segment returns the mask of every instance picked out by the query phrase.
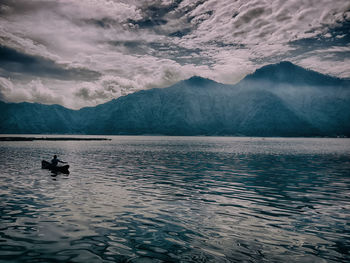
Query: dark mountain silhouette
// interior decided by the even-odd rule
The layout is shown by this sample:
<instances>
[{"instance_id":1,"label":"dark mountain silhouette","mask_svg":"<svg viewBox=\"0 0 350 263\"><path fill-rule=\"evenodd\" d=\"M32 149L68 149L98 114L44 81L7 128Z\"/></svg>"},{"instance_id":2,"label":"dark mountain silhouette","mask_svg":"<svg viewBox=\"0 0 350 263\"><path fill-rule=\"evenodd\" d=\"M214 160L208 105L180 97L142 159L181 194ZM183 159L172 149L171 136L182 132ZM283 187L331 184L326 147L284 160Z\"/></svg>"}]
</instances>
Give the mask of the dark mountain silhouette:
<instances>
[{"instance_id":1,"label":"dark mountain silhouette","mask_svg":"<svg viewBox=\"0 0 350 263\"><path fill-rule=\"evenodd\" d=\"M94 107L89 107L76 111L56 105L46 105L26 103L0 103L0 109L3 114L0 118L0 133L58 133L81 134L155 134L178 135L230 135L265 136L350 136L350 86L348 80L336 78L305 69L288 62L282 62L277 64L264 66L235 85L227 85L196 76L167 88L146 90L137 92Z\"/></svg>"}]
</instances>

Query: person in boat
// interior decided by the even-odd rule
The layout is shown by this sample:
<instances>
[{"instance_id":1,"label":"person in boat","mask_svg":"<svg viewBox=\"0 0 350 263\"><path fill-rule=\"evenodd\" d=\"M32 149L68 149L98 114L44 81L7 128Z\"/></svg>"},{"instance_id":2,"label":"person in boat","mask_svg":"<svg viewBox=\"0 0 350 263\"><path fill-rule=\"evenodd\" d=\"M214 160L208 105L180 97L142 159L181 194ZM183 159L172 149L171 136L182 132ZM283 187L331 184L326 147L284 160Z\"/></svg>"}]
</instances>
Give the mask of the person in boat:
<instances>
[{"instance_id":1,"label":"person in boat","mask_svg":"<svg viewBox=\"0 0 350 263\"><path fill-rule=\"evenodd\" d=\"M68 163L63 161L62 161L57 158L57 155L54 155L52 161L51 159L51 163L53 166L57 166L59 162L62 163Z\"/></svg>"}]
</instances>

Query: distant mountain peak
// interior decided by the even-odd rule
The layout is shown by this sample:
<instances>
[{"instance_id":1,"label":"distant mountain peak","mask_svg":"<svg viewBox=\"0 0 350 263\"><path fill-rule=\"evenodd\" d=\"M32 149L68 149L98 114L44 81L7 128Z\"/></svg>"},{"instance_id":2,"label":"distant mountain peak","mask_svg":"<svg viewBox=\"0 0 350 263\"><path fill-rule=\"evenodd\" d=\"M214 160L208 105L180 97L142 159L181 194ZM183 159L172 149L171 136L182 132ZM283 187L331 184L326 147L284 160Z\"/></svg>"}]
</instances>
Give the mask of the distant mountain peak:
<instances>
[{"instance_id":1,"label":"distant mountain peak","mask_svg":"<svg viewBox=\"0 0 350 263\"><path fill-rule=\"evenodd\" d=\"M273 64L269 64L262 67L256 70L255 73L266 72L268 71L270 73L290 73L296 71L312 71L307 69L306 69L297 65L296 65L289 61L283 61Z\"/></svg>"},{"instance_id":2,"label":"distant mountain peak","mask_svg":"<svg viewBox=\"0 0 350 263\"><path fill-rule=\"evenodd\" d=\"M184 80L185 83L191 85L196 86L200 86L216 83L216 82L210 79L204 78L200 76L192 76L192 77L186 80Z\"/></svg>"},{"instance_id":3,"label":"distant mountain peak","mask_svg":"<svg viewBox=\"0 0 350 263\"><path fill-rule=\"evenodd\" d=\"M338 78L323 74L317 72L309 69L306 69L300 66L296 65L289 61L282 61L275 64L270 64L262 67L258 69L253 73L247 76L246 76L245 80L254 81L269 81L275 83L298 84L302 85L325 86L339 85L343 80Z\"/></svg>"},{"instance_id":4,"label":"distant mountain peak","mask_svg":"<svg viewBox=\"0 0 350 263\"><path fill-rule=\"evenodd\" d=\"M281 61L279 62L274 64L266 65L269 66L279 66L293 68L300 68L300 66L298 66L289 61Z\"/></svg>"}]
</instances>

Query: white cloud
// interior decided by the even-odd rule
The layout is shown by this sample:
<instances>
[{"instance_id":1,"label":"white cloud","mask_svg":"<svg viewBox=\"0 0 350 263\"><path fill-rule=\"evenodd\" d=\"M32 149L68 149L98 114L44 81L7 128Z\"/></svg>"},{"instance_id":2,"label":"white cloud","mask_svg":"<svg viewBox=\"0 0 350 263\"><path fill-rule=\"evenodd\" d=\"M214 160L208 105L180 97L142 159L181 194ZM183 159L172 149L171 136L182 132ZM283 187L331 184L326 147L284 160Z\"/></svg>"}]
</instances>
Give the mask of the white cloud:
<instances>
[{"instance_id":1,"label":"white cloud","mask_svg":"<svg viewBox=\"0 0 350 263\"><path fill-rule=\"evenodd\" d=\"M340 77L343 78L347 78L349 77L349 73L348 71L350 63L350 57L346 57L346 56L341 60L335 60L317 55L312 55L314 56L303 57L297 58L298 64L300 66L314 70L324 74L327 74Z\"/></svg>"},{"instance_id":2,"label":"white cloud","mask_svg":"<svg viewBox=\"0 0 350 263\"><path fill-rule=\"evenodd\" d=\"M200 47L206 50L206 56L211 57L215 65L213 69L223 72L230 70L244 74L255 69L260 64L265 64L264 59L269 58L283 59L287 59L299 62L293 57L288 57L287 53L292 51L297 47L288 45L291 41L295 41L299 39L315 37L320 34L324 34L329 28L346 19L346 12L350 7L349 1L339 1L335 2L326 0L318 1L262 1L258 0L252 1L208 0L196 7L192 12L188 13L187 17L195 17L191 22L197 26L193 33L177 41L179 45L186 47ZM320 59L313 66L313 70L317 70L317 64L322 72L343 77L350 76L349 68L343 63L335 68L329 68L329 63ZM223 42L223 47L217 49L216 45L219 42ZM179 8L185 8L189 2L184 2ZM231 83L237 81L237 78L232 78ZM226 82L225 77L221 77L222 81ZM259 63L255 65L251 61L256 61ZM219 74L224 76L228 74Z\"/></svg>"},{"instance_id":3,"label":"white cloud","mask_svg":"<svg viewBox=\"0 0 350 263\"><path fill-rule=\"evenodd\" d=\"M23 1L23 9L20 13L14 6L0 4L0 10L5 14L0 19L0 45L8 46L25 53L50 59L69 68L84 68L102 73L101 78L91 82L50 80L46 79L12 80L10 84L3 79L1 92L7 100L16 101L22 100L58 103L74 108L101 103L116 97L143 89L168 86L180 80L196 75L211 78L219 82L234 83L263 64L281 59L287 59L321 72L344 77L350 77L348 56L340 60L330 56L336 51L330 47L297 54L295 45L289 45L290 41L322 35L329 36L328 29L350 18L350 3L346 0L312 0L308 1L294 0L236 0L209 0L205 1L183 0L176 9L156 17L147 17L149 5L164 10L175 3L170 0L125 1L97 0L76 1L72 0L64 0L41 6L35 1ZM177 37L170 37L169 33L180 32ZM157 19L161 19L164 23L157 24ZM340 48L346 54L346 46Z\"/></svg>"},{"instance_id":4,"label":"white cloud","mask_svg":"<svg viewBox=\"0 0 350 263\"><path fill-rule=\"evenodd\" d=\"M220 39L228 43L259 44L263 41L275 43L276 41L286 43L290 41L302 38L315 36L323 31L326 25L332 25L339 21L344 21L343 15L350 7L349 2L340 0L335 5L333 1L324 0L318 1L282 1L278 0L274 1L262 1L258 0L250 1L240 0L236 1L224 0L208 0L187 15L196 17L209 12L213 12L211 16L200 24L194 35L204 40Z\"/></svg>"},{"instance_id":5,"label":"white cloud","mask_svg":"<svg viewBox=\"0 0 350 263\"><path fill-rule=\"evenodd\" d=\"M13 90L13 83L8 79L0 77L0 99L6 101L8 100L8 94L10 94Z\"/></svg>"},{"instance_id":6,"label":"white cloud","mask_svg":"<svg viewBox=\"0 0 350 263\"><path fill-rule=\"evenodd\" d=\"M185 68L179 65L171 65L173 66L162 65L156 70L150 69L148 73L137 74L132 77L122 77L114 75L106 75L100 78L98 81L92 82L75 83L73 93L70 100L66 101L65 105L72 108L79 108L85 106L94 106L108 101L143 89L160 88L169 86L180 80L188 78L196 74L194 73L195 67L184 66Z\"/></svg>"},{"instance_id":7,"label":"white cloud","mask_svg":"<svg viewBox=\"0 0 350 263\"><path fill-rule=\"evenodd\" d=\"M61 7L61 12L67 15L72 19L110 19L114 20L118 22L124 22L130 19L137 20L143 18L140 12L135 5L120 2L109 0L86 0L82 1L70 0L63 0Z\"/></svg>"},{"instance_id":8,"label":"white cloud","mask_svg":"<svg viewBox=\"0 0 350 263\"><path fill-rule=\"evenodd\" d=\"M42 81L39 79L32 80L24 85L19 83L14 84L11 80L0 77L0 96L4 101L15 102L23 102L25 101L30 102L34 102L46 104L59 104L64 105L64 97L58 93L50 89L45 85L43 85Z\"/></svg>"}]
</instances>

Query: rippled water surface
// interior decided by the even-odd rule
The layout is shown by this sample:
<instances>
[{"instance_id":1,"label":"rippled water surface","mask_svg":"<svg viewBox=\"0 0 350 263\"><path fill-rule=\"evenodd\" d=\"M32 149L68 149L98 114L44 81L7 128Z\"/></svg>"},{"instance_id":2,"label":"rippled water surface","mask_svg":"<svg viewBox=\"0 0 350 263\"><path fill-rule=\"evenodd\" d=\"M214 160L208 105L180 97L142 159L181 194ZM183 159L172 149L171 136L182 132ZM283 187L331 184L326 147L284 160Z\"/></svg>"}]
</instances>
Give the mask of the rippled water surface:
<instances>
[{"instance_id":1,"label":"rippled water surface","mask_svg":"<svg viewBox=\"0 0 350 263\"><path fill-rule=\"evenodd\" d=\"M0 262L7 262L340 262L349 262L350 255L350 139L331 139L255 138L114 136L111 141L66 141L0 142ZM58 154L60 159L68 161L71 166L69 175L60 174L56 175L41 169L41 159L50 160L53 154Z\"/></svg>"}]
</instances>

